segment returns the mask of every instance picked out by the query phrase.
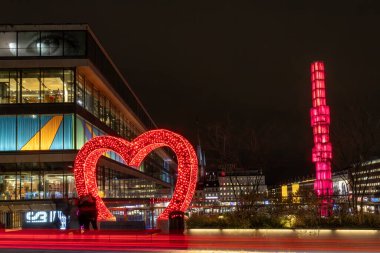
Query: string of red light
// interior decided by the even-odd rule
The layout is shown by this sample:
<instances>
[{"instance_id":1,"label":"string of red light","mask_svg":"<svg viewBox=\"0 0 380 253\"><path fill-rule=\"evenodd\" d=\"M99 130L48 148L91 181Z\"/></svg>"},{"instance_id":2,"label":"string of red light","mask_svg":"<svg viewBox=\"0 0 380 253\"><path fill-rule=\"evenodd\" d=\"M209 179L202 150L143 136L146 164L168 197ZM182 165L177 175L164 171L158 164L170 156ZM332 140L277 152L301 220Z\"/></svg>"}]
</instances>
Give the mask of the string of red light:
<instances>
[{"instance_id":1,"label":"string of red light","mask_svg":"<svg viewBox=\"0 0 380 253\"><path fill-rule=\"evenodd\" d=\"M180 211L185 212L189 206L196 188L198 163L195 151L190 143L182 136L167 130L160 129L146 132L130 142L120 138L109 136L104 136L96 137L87 142L78 153L74 163L74 172L75 180L78 196L82 197L89 194L97 199L98 220L105 220L112 219L113 216L107 208L98 194L96 175L96 166L97 162L104 152L111 151L115 152L124 160L126 164L132 167L138 168L149 153L158 148L165 146L171 148L176 155L178 166L178 173L176 186L171 200L168 206L161 214L158 219L168 219L169 214L174 211Z\"/></svg>"}]
</instances>

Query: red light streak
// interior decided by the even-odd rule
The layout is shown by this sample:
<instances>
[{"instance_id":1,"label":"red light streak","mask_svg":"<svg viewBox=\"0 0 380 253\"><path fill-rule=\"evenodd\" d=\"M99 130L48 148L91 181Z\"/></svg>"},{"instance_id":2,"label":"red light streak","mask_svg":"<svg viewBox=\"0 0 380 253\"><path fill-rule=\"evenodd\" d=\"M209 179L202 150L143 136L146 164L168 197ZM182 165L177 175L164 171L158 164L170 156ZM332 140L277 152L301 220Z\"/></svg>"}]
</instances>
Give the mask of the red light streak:
<instances>
[{"instance_id":1,"label":"red light streak","mask_svg":"<svg viewBox=\"0 0 380 253\"><path fill-rule=\"evenodd\" d=\"M349 251L354 252L362 251L367 252L378 252L380 247L380 243L378 239L378 232L371 235L362 235L354 231L352 235L347 234L343 235L338 234L321 236L322 235L300 237L299 232L286 232L286 235L280 233L274 234L269 231L269 235L255 235L253 234L239 235L238 230L226 235L219 234L215 235L206 234L206 232L196 235L164 235L141 232L141 233L128 234L128 232L100 231L98 233L78 234L69 234L51 230L43 231L22 231L1 233L0 242L0 249L20 249L78 251L82 250L93 251L117 251L124 252L128 251L161 252L165 250L182 249L192 250L192 252L198 252L199 250L218 251L253 250L278 251L340 251L345 252Z\"/></svg>"},{"instance_id":2,"label":"red light streak","mask_svg":"<svg viewBox=\"0 0 380 253\"><path fill-rule=\"evenodd\" d=\"M198 163L195 151L190 143L185 138L180 135L170 131L161 129L162 130L154 130L146 132L130 142L120 138L109 136L104 136L96 137L87 142L77 154L74 164L74 173L76 186L79 198L80 197L90 194L97 199L98 220L107 220L113 218L113 216L103 202L98 193L96 177L96 165L98 160L102 154L108 151L114 151L130 166L138 168L149 153L158 148L166 146L172 149L177 156L178 170L178 174L176 186L171 200L168 206L161 214L158 219L168 219L168 215L173 211L180 211L185 212L189 206L195 191L197 176Z\"/></svg>"}]
</instances>

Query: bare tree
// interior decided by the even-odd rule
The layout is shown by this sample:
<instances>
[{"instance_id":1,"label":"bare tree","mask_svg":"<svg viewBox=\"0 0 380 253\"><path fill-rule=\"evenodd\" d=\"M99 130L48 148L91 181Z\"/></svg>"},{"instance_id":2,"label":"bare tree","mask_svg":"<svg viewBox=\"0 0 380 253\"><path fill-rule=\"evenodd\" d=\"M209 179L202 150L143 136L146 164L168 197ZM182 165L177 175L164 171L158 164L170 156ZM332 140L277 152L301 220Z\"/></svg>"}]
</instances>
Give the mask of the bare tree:
<instances>
[{"instance_id":1,"label":"bare tree","mask_svg":"<svg viewBox=\"0 0 380 253\"><path fill-rule=\"evenodd\" d=\"M232 188L233 194L237 202L237 209L249 207L256 203L260 197L260 186L265 178L263 172L267 165L267 159L269 152L270 143L267 138L272 128L267 127L255 128L251 125L247 124L240 124L228 118L225 121L211 124L203 129L202 140L204 144L204 150L206 150L208 158L208 165L213 164L217 168L224 171ZM246 170L253 169L259 172L255 175L249 183L240 181L238 171L242 168Z\"/></svg>"},{"instance_id":2,"label":"bare tree","mask_svg":"<svg viewBox=\"0 0 380 253\"><path fill-rule=\"evenodd\" d=\"M333 164L334 170L339 171L346 170L348 173L341 173L343 181L347 181L352 194L347 197L347 201L353 213L358 216L360 222L362 218L364 199L368 194L368 186L371 167L371 161L379 150L379 129L380 131L379 119L375 117L360 107L351 105L345 111L346 117L341 117L334 121L332 131L332 140L334 148L334 160Z\"/></svg>"}]
</instances>

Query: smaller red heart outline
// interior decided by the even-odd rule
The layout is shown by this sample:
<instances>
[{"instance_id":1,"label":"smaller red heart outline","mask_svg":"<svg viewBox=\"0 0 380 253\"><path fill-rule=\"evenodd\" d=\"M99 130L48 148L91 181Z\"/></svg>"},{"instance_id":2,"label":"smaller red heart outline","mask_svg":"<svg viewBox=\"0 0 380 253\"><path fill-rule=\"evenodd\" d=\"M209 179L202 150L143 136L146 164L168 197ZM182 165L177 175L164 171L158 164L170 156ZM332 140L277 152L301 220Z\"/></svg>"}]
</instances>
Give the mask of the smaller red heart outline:
<instances>
[{"instance_id":1,"label":"smaller red heart outline","mask_svg":"<svg viewBox=\"0 0 380 253\"><path fill-rule=\"evenodd\" d=\"M168 130L160 129L146 132L129 142L125 139L111 136L102 136L96 137L85 143L77 155L74 164L74 171L75 181L78 197L80 198L89 194L96 198L98 214L98 220L108 220L113 218L113 216L104 203L98 194L96 175L96 165L100 157L107 151L112 151L118 154L125 162L129 166L138 168L146 156L155 149L165 146L171 148L177 157L178 169L177 183L170 203L157 219L168 219L169 214L174 211L180 211L185 212L189 206L195 191L197 179L198 161L193 147L184 137Z\"/></svg>"}]
</instances>

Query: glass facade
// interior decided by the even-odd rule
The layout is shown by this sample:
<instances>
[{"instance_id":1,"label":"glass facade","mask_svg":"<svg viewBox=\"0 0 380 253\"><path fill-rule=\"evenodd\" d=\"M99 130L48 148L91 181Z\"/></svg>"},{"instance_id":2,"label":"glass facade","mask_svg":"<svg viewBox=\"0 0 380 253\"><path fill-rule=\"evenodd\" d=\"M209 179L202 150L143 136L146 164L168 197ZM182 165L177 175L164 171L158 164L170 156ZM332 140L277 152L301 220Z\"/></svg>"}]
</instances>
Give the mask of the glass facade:
<instances>
[{"instance_id":1,"label":"glass facade","mask_svg":"<svg viewBox=\"0 0 380 253\"><path fill-rule=\"evenodd\" d=\"M165 198L170 197L170 189L163 187L148 180L143 179L130 176L103 166L97 166L97 180L98 188L100 195L106 198Z\"/></svg>"},{"instance_id":2,"label":"glass facade","mask_svg":"<svg viewBox=\"0 0 380 253\"><path fill-rule=\"evenodd\" d=\"M67 56L85 56L86 52L86 31L20 31L18 32L0 32L0 57L16 57L14 56L29 57L44 56L48 57Z\"/></svg>"},{"instance_id":3,"label":"glass facade","mask_svg":"<svg viewBox=\"0 0 380 253\"><path fill-rule=\"evenodd\" d=\"M70 69L20 69L18 70L0 70L0 103L3 104L26 103L72 103L74 100L74 70Z\"/></svg>"},{"instance_id":4,"label":"glass facade","mask_svg":"<svg viewBox=\"0 0 380 253\"><path fill-rule=\"evenodd\" d=\"M10 151L41 150L53 150L74 149L74 119L73 114L55 114L51 115L12 115L0 116L0 151Z\"/></svg>"},{"instance_id":5,"label":"glass facade","mask_svg":"<svg viewBox=\"0 0 380 253\"><path fill-rule=\"evenodd\" d=\"M124 99L135 114L145 125L149 129L155 128L155 125L136 97L131 90L127 88L123 79L115 69L112 64L91 34L84 30L70 31L71 30L59 31L49 30L47 31L44 30L40 31L18 31L10 32L6 31L0 32L0 58L19 57L46 57L89 58L92 62L114 87L117 93ZM34 94L29 101L37 103L45 98ZM35 93L38 87L34 87L34 92L32 89L29 93ZM87 104L85 107L92 111L91 105ZM37 86L36 81L35 83L30 86ZM95 116L99 112L93 111ZM95 103L98 101L90 102L90 99L88 103ZM83 89L83 93L88 91ZM78 103L81 101L79 97Z\"/></svg>"},{"instance_id":6,"label":"glass facade","mask_svg":"<svg viewBox=\"0 0 380 253\"><path fill-rule=\"evenodd\" d=\"M20 73L17 71L0 71L0 104L9 104L20 103L20 77L19 79Z\"/></svg>"},{"instance_id":7,"label":"glass facade","mask_svg":"<svg viewBox=\"0 0 380 253\"><path fill-rule=\"evenodd\" d=\"M88 141L93 138L93 137L106 135L105 133L98 128L81 117L77 115L76 120L76 142L77 148L78 150ZM110 152L105 153L105 156L111 159L124 164L123 160L120 156L115 153L110 151Z\"/></svg>"},{"instance_id":8,"label":"glass facade","mask_svg":"<svg viewBox=\"0 0 380 253\"><path fill-rule=\"evenodd\" d=\"M74 177L71 172L68 172L68 168L72 163L18 163L16 164L0 164L0 200L40 199L61 198L67 194L70 197L76 197Z\"/></svg>"},{"instance_id":9,"label":"glass facade","mask_svg":"<svg viewBox=\"0 0 380 253\"><path fill-rule=\"evenodd\" d=\"M84 108L113 130L118 134L123 137L129 140L135 138L138 134L137 130L127 119L120 111L116 105L106 96L89 80L83 75L78 74L76 80L76 103L80 106Z\"/></svg>"},{"instance_id":10,"label":"glass facade","mask_svg":"<svg viewBox=\"0 0 380 253\"><path fill-rule=\"evenodd\" d=\"M45 199L63 198L66 195L71 198L77 196L76 191L74 177L71 169L72 163L44 163L22 163L0 164L0 200ZM97 180L99 193L101 197L106 198L161 198L166 198L170 197L170 189L162 187L148 180L133 177L103 166L97 166Z\"/></svg>"},{"instance_id":11,"label":"glass facade","mask_svg":"<svg viewBox=\"0 0 380 253\"><path fill-rule=\"evenodd\" d=\"M133 139L142 132L134 122L134 117L144 124L146 130L155 128L154 123L128 85L88 30L55 30L27 31L21 30L0 32L0 59L5 62L11 59L11 69L0 69L0 107L4 109L0 115L0 153L2 152L0 167L0 200L3 206L8 205L10 211L0 212L0 221L4 222L8 228L19 227L21 222L21 212L30 211L35 203L43 203L51 208L52 199L67 197L72 198L77 196L74 177L72 156L91 138L108 134L120 136L128 140ZM151 210L146 206L150 198L171 198L171 189L157 180L169 183L173 181L168 168L164 166L163 158L154 152L148 155L138 170L146 175L159 180L146 179L129 175L123 169L124 162L120 156L110 151L105 153L102 161L97 166L97 179L99 195L104 198L124 198L125 203L137 201L142 210L128 210L128 218L132 220L146 220L148 224L159 215L164 206ZM48 58L53 60L49 60L49 64L64 59L85 59L91 61L95 76L98 70L113 88L106 88L91 74L86 76L88 65L81 67L72 66L64 68L69 61L63 61L56 67L43 67ZM27 58L36 63L34 68L13 68L17 56L25 62ZM118 95L124 101L115 101L113 94ZM6 26L6 30L19 28ZM23 201L21 200L42 200L40 201ZM127 104L129 108L124 107L123 102ZM18 204L18 210L12 208Z\"/></svg>"},{"instance_id":12,"label":"glass facade","mask_svg":"<svg viewBox=\"0 0 380 253\"><path fill-rule=\"evenodd\" d=\"M72 154L93 137L111 134L116 134L130 140L136 137L140 132L124 111L124 106L117 103L95 79L78 72L82 68L53 68L41 67L39 68L0 69L0 106L6 109L0 117L0 152L10 152L6 155L19 155L18 151L43 151L34 154L47 153L58 156L63 153ZM18 31L16 32L0 32L0 58L4 60L15 59L14 57L36 57L79 58L88 58L124 100L137 118L149 129L154 128L154 124L131 90L127 88L126 84L88 31ZM0 200L19 200L60 198L64 196L75 197L76 193L74 178L72 169L73 161L57 162L44 161L32 162L19 162L8 162L0 163ZM150 180L133 177L113 168L97 166L98 189L101 196L107 198L137 198L170 197L170 190ZM145 174L168 183L172 181L168 168L163 168L163 158L152 152L138 169ZM125 164L120 156L111 151L104 153L105 157L120 163ZM50 104L54 104L54 111L50 112ZM88 112L100 121L95 120Z\"/></svg>"}]
</instances>

